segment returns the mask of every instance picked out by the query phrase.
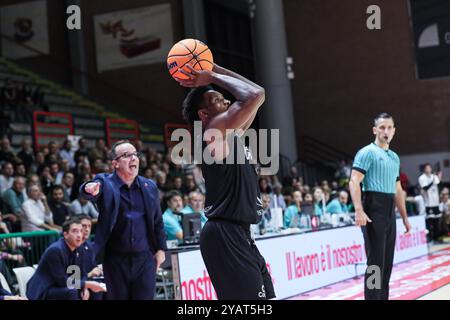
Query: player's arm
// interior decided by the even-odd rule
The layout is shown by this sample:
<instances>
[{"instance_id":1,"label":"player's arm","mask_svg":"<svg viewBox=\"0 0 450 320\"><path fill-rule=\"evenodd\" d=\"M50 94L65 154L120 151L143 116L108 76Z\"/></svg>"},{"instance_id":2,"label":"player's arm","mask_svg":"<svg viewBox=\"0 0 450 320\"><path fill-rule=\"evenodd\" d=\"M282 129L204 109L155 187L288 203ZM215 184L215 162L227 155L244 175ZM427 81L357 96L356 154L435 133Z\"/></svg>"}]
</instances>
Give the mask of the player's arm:
<instances>
[{"instance_id":1,"label":"player's arm","mask_svg":"<svg viewBox=\"0 0 450 320\"><path fill-rule=\"evenodd\" d=\"M396 206L398 209L402 218L406 231L404 232L407 233L411 230L411 226L408 219L405 200L404 193L403 189L402 189L400 181L396 181L396 191L395 200Z\"/></svg>"},{"instance_id":2,"label":"player's arm","mask_svg":"<svg viewBox=\"0 0 450 320\"><path fill-rule=\"evenodd\" d=\"M178 79L177 81L182 85L188 87L196 87L214 84L226 90L232 94L236 100L226 111L218 115L209 123L208 127L217 129L222 132L225 139L225 133L232 133L225 130L239 129L243 130L248 123L254 117L255 113L265 100L265 93L264 89L228 75L222 74L207 70L199 71L195 70L189 66L187 66L191 71L191 73L180 71L190 78L187 80Z\"/></svg>"},{"instance_id":3,"label":"player's arm","mask_svg":"<svg viewBox=\"0 0 450 320\"><path fill-rule=\"evenodd\" d=\"M238 79L252 86L261 90L265 90L262 87L248 79L232 71L218 65L219 64L214 64L213 71L219 74L227 75L234 78ZM257 107L253 113L253 114L250 118L244 125L242 129L244 131L248 129L252 123L257 113L258 109Z\"/></svg>"},{"instance_id":4,"label":"player's arm","mask_svg":"<svg viewBox=\"0 0 450 320\"><path fill-rule=\"evenodd\" d=\"M364 178L365 174L357 170L353 169L351 173L350 181L349 182L349 186L350 192L355 209L355 224L358 226L365 226L369 222L373 222L369 218L364 211L362 203L362 196L361 198L362 193L360 185Z\"/></svg>"}]
</instances>

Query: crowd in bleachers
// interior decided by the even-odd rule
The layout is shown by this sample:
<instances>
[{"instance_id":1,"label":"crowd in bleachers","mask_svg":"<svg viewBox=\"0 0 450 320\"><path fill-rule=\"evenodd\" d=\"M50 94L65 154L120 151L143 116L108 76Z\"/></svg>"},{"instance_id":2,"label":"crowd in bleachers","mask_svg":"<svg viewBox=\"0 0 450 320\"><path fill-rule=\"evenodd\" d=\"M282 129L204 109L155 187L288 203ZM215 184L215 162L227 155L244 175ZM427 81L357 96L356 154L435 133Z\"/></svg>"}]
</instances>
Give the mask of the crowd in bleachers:
<instances>
[{"instance_id":1,"label":"crowd in bleachers","mask_svg":"<svg viewBox=\"0 0 450 320\"><path fill-rule=\"evenodd\" d=\"M23 140L20 150L14 151L8 138L3 137L0 144L0 186L1 218L8 231L60 230L63 223L69 216L84 213L95 219L99 218L95 206L78 196L78 189L81 184L93 178L97 173L113 171L108 148L103 139L98 139L94 148L88 148L85 139L80 139L77 148L73 148L70 141L66 140L61 147L53 141L35 151L29 138ZM311 214L322 218L324 214L347 213L353 211L348 189L348 183L352 167L343 160L337 168L334 181L323 181L309 186L298 173L296 167L292 167L287 175L281 178L276 175L260 177L259 184L261 194L267 194L267 210L279 208L284 212L284 227L305 227L296 220L291 222L290 217L302 213L302 208L312 206L312 210L306 210ZM166 218L168 224L174 221L168 217L175 211L191 212L203 210L205 188L200 166L191 164L185 165L175 165L170 158L170 148L167 153L158 152L152 148L144 148L142 142L138 141L134 144L140 155L140 174L155 181L160 191L162 210L167 213ZM407 196L407 211L412 215L424 212L424 204L420 190L414 188L403 173L400 180ZM177 232L169 232L169 239L174 239L181 229L173 227ZM449 190L443 188L441 198L444 199ZM443 199L440 207L448 208ZM265 216L270 219L269 211ZM207 219L202 215L203 222Z\"/></svg>"},{"instance_id":2,"label":"crowd in bleachers","mask_svg":"<svg viewBox=\"0 0 450 320\"><path fill-rule=\"evenodd\" d=\"M65 221L76 215L87 215L93 220L94 230L98 212L96 207L78 195L81 184L92 179L98 173L113 172L110 156L110 151L103 139L97 140L94 148L88 148L85 139L81 139L75 149L67 139L60 147L56 142L51 142L35 150L30 139L24 139L19 150L12 149L9 138L3 137L0 144L0 164L1 168L0 181L0 233L52 230L60 232ZM253 230L261 235L269 231L273 231L272 218L279 211L282 215L282 228L314 229L322 224L337 225L342 217L354 211L349 194L348 185L351 169L350 164L344 161L339 164L334 180L307 185L299 174L296 167L291 167L290 172L283 177L276 176L260 176L259 185L264 212L261 223ZM195 164L177 165L172 162L170 156L170 149L165 153L159 152L153 148L145 148L141 141L135 141L135 146L140 155L140 174L155 181L159 190L165 228L169 240L179 243L183 242L182 216L186 214L199 213L202 225L208 220L203 213L205 188L200 166ZM422 192L411 184L403 173L400 178L407 200L407 210L410 215L425 214L425 204ZM0 261L8 261L9 265L20 266L28 264L20 252L30 244L25 241L17 242L12 245L6 241L0 241ZM442 214L442 222L441 235L448 233L450 210L449 190L445 188L440 192L439 209Z\"/></svg>"}]
</instances>

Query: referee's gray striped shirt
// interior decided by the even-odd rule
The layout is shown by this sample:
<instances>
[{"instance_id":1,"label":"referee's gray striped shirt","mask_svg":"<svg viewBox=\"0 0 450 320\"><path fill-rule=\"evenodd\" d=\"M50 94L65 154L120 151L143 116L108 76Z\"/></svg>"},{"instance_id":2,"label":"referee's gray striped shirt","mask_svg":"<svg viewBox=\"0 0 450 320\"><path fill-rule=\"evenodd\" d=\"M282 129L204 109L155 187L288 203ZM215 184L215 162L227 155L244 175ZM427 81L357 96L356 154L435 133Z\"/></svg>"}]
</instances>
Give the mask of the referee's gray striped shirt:
<instances>
[{"instance_id":1,"label":"referee's gray striped shirt","mask_svg":"<svg viewBox=\"0 0 450 320\"><path fill-rule=\"evenodd\" d=\"M374 143L371 143L358 151L355 157L352 168L364 174L363 185L363 191L371 191L392 194L396 194L396 183L399 179L400 169L400 160L397 154L391 150L385 150Z\"/></svg>"}]
</instances>

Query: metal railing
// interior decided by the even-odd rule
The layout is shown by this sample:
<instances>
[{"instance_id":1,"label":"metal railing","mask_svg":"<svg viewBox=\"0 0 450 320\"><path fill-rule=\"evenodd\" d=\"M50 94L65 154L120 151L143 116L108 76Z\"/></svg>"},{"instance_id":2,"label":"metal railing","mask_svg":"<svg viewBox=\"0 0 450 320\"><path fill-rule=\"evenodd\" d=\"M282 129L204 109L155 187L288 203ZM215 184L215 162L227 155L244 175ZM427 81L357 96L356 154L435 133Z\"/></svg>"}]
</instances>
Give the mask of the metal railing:
<instances>
[{"instance_id":1,"label":"metal railing","mask_svg":"<svg viewBox=\"0 0 450 320\"><path fill-rule=\"evenodd\" d=\"M11 269L20 266L32 266L39 263L40 258L49 245L60 238L60 233L56 231L36 231L34 232L26 232L18 233L0 234L0 255L5 265Z\"/></svg>"}]
</instances>

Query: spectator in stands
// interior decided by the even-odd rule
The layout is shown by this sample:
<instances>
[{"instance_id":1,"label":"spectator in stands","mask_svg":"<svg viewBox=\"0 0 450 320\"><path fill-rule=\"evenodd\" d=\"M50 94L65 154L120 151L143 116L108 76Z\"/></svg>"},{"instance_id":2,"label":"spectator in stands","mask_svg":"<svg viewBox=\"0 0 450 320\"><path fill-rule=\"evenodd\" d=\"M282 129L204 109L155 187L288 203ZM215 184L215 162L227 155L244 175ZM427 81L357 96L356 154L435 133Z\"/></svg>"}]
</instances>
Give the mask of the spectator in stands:
<instances>
[{"instance_id":1,"label":"spectator in stands","mask_svg":"<svg viewBox=\"0 0 450 320\"><path fill-rule=\"evenodd\" d=\"M91 163L93 163L98 159L102 161L100 162L105 162L108 158L108 151L106 147L104 139L98 139L94 148L92 148L88 155L88 158Z\"/></svg>"},{"instance_id":2,"label":"spectator in stands","mask_svg":"<svg viewBox=\"0 0 450 320\"><path fill-rule=\"evenodd\" d=\"M101 159L95 159L93 164L92 167L92 172L95 176L95 174L105 172L105 165L102 161ZM142 161L141 162L142 164Z\"/></svg>"},{"instance_id":3,"label":"spectator in stands","mask_svg":"<svg viewBox=\"0 0 450 320\"><path fill-rule=\"evenodd\" d=\"M107 291L98 282L86 280L86 278L81 277L80 289L67 285L74 283L68 278L71 274L67 272L69 266L78 266L82 271L82 260L80 255L78 249L82 243L82 226L79 220L72 219L64 223L63 228L63 233L64 237L49 246L44 253L39 263L37 270L27 284L27 297L32 300L81 300L89 300L89 290L96 292Z\"/></svg>"},{"instance_id":4,"label":"spectator in stands","mask_svg":"<svg viewBox=\"0 0 450 320\"><path fill-rule=\"evenodd\" d=\"M21 221L22 225L22 232L36 231L51 230L58 231L61 229L53 223L52 213L49 208L47 202L46 197L43 193L38 186L34 185L28 188L28 195L29 199L24 202L22 206L23 214Z\"/></svg>"},{"instance_id":5,"label":"spectator in stands","mask_svg":"<svg viewBox=\"0 0 450 320\"><path fill-rule=\"evenodd\" d=\"M308 192L303 195L303 204L308 205L314 205L314 198L312 194Z\"/></svg>"},{"instance_id":6,"label":"spectator in stands","mask_svg":"<svg viewBox=\"0 0 450 320\"><path fill-rule=\"evenodd\" d=\"M286 187L284 187L283 192L282 191L283 196L286 206L286 208L292 204L293 203L292 194L292 192L295 190L290 186Z\"/></svg>"},{"instance_id":7,"label":"spectator in stands","mask_svg":"<svg viewBox=\"0 0 450 320\"><path fill-rule=\"evenodd\" d=\"M27 177L26 176L26 170L25 165L21 162L17 163L16 163L14 167L15 176Z\"/></svg>"},{"instance_id":8,"label":"spectator in stands","mask_svg":"<svg viewBox=\"0 0 450 320\"><path fill-rule=\"evenodd\" d=\"M171 188L171 187L167 180L166 175L164 172L159 170L156 174L156 183L159 190L164 193L172 189Z\"/></svg>"},{"instance_id":9,"label":"spectator in stands","mask_svg":"<svg viewBox=\"0 0 450 320\"><path fill-rule=\"evenodd\" d=\"M188 194L193 191L197 191L198 189L198 188L195 182L194 177L192 174L186 174L184 180L184 184L182 188L183 192L183 194Z\"/></svg>"},{"instance_id":10,"label":"spectator in stands","mask_svg":"<svg viewBox=\"0 0 450 320\"><path fill-rule=\"evenodd\" d=\"M40 178L37 174L31 174L26 182L27 187L32 185L36 185L39 186L40 189L42 189Z\"/></svg>"},{"instance_id":11,"label":"spectator in stands","mask_svg":"<svg viewBox=\"0 0 450 320\"><path fill-rule=\"evenodd\" d=\"M44 194L47 195L56 183L54 177L51 175L49 166L45 165L46 166L42 167L42 171L39 173L41 186Z\"/></svg>"},{"instance_id":12,"label":"spectator in stands","mask_svg":"<svg viewBox=\"0 0 450 320\"><path fill-rule=\"evenodd\" d=\"M33 152L31 140L28 138L26 138L22 140L21 146L21 150L18 152L17 157L22 161L25 166L28 175L31 171L32 166L35 161L34 150Z\"/></svg>"},{"instance_id":13,"label":"spectator in stands","mask_svg":"<svg viewBox=\"0 0 450 320\"><path fill-rule=\"evenodd\" d=\"M45 165L45 156L43 152L39 151L37 152L36 153L35 162L33 162L30 168L30 172L33 173L40 173Z\"/></svg>"},{"instance_id":14,"label":"spectator in stands","mask_svg":"<svg viewBox=\"0 0 450 320\"><path fill-rule=\"evenodd\" d=\"M173 182L172 189L177 191L181 193L182 193L183 189L183 181L181 176L179 177L175 177L173 180Z\"/></svg>"},{"instance_id":15,"label":"spectator in stands","mask_svg":"<svg viewBox=\"0 0 450 320\"><path fill-rule=\"evenodd\" d=\"M297 179L295 180L300 181L299 177L300 178L301 178L298 173L297 167L295 166L291 166L290 170L289 171L289 177L293 179Z\"/></svg>"},{"instance_id":16,"label":"spectator in stands","mask_svg":"<svg viewBox=\"0 0 450 320\"><path fill-rule=\"evenodd\" d=\"M315 205L314 210L316 215L320 216L325 213L326 209L326 205L325 196L322 189L319 187L315 187L313 193L314 203Z\"/></svg>"},{"instance_id":17,"label":"spectator in stands","mask_svg":"<svg viewBox=\"0 0 450 320\"><path fill-rule=\"evenodd\" d=\"M348 200L348 195L347 191L343 190L341 190L338 195L338 197L330 202L326 207L327 212L333 214L346 213L350 212L348 210L347 204Z\"/></svg>"},{"instance_id":18,"label":"spectator in stands","mask_svg":"<svg viewBox=\"0 0 450 320\"><path fill-rule=\"evenodd\" d=\"M164 211L163 216L164 229L167 235L167 240L174 240L178 239L179 242L183 241L183 231L180 223L182 214L183 204L182 196L179 192L175 191L170 191L165 195L164 199L167 209Z\"/></svg>"},{"instance_id":19,"label":"spectator in stands","mask_svg":"<svg viewBox=\"0 0 450 320\"><path fill-rule=\"evenodd\" d=\"M149 167L150 167L155 175L156 177L156 174L159 170L159 166L155 163L151 163Z\"/></svg>"},{"instance_id":20,"label":"spectator in stands","mask_svg":"<svg viewBox=\"0 0 450 320\"><path fill-rule=\"evenodd\" d=\"M64 173L60 168L59 164L56 162L52 162L49 166L50 170L50 174L52 177L54 181L54 184L59 185L57 184L61 184L63 175Z\"/></svg>"},{"instance_id":21,"label":"spectator in stands","mask_svg":"<svg viewBox=\"0 0 450 320\"><path fill-rule=\"evenodd\" d=\"M286 204L284 200L284 198L282 194L282 187L281 183L277 182L273 185L273 188L274 192L270 195L269 195L271 199L270 202L270 208L280 208L284 211L286 208Z\"/></svg>"},{"instance_id":22,"label":"spectator in stands","mask_svg":"<svg viewBox=\"0 0 450 320\"><path fill-rule=\"evenodd\" d=\"M78 198L73 201L70 206L69 209L71 215L86 215L90 216L93 220L93 223L96 223L99 215L99 213L93 204L93 203L85 199L80 195L79 194Z\"/></svg>"},{"instance_id":23,"label":"spectator in stands","mask_svg":"<svg viewBox=\"0 0 450 320\"><path fill-rule=\"evenodd\" d=\"M288 207L286 209L284 213L284 226L287 228L296 228L301 227L300 219L301 213L302 215L301 209L302 199L303 201L302 195L300 191L294 191L292 194L293 204L292 204Z\"/></svg>"},{"instance_id":24,"label":"spectator in stands","mask_svg":"<svg viewBox=\"0 0 450 320\"><path fill-rule=\"evenodd\" d=\"M88 162L86 163L79 163L77 166L76 177L77 175L77 180L84 180L84 179L86 176L87 175L91 176L92 175L91 166Z\"/></svg>"},{"instance_id":25,"label":"spectator in stands","mask_svg":"<svg viewBox=\"0 0 450 320\"><path fill-rule=\"evenodd\" d=\"M337 181L333 180L331 183L330 187L331 187L332 192L337 192L339 188L339 183Z\"/></svg>"},{"instance_id":26,"label":"spectator in stands","mask_svg":"<svg viewBox=\"0 0 450 320\"><path fill-rule=\"evenodd\" d=\"M135 140L133 144L135 147L137 152L141 153L145 153L144 146L143 147L143 142L140 140Z\"/></svg>"},{"instance_id":27,"label":"spectator in stands","mask_svg":"<svg viewBox=\"0 0 450 320\"><path fill-rule=\"evenodd\" d=\"M270 185L269 184L268 179L265 177L261 177L259 180L259 185L260 193L265 193L270 194L272 193L272 189Z\"/></svg>"},{"instance_id":28,"label":"spectator in stands","mask_svg":"<svg viewBox=\"0 0 450 320\"><path fill-rule=\"evenodd\" d=\"M166 176L170 178L170 164L166 162L163 162L161 165L161 169L166 175Z\"/></svg>"},{"instance_id":29,"label":"spectator in stands","mask_svg":"<svg viewBox=\"0 0 450 320\"><path fill-rule=\"evenodd\" d=\"M48 204L53 216L53 220L54 224L62 227L63 223L70 218L69 205L64 202L64 188L60 185L55 185L52 189L50 193L51 195Z\"/></svg>"},{"instance_id":30,"label":"spectator in stands","mask_svg":"<svg viewBox=\"0 0 450 320\"><path fill-rule=\"evenodd\" d=\"M260 235L264 235L266 233L268 225L270 222L272 217L270 212L271 196L265 193L261 194L262 207L263 212L261 218L261 220L258 225L259 229L259 233Z\"/></svg>"},{"instance_id":31,"label":"spectator in stands","mask_svg":"<svg viewBox=\"0 0 450 320\"><path fill-rule=\"evenodd\" d=\"M337 178L340 186L342 187L347 184L348 184L351 172L351 167L346 160L341 160L339 164L339 166L335 173L335 178Z\"/></svg>"},{"instance_id":32,"label":"spectator in stands","mask_svg":"<svg viewBox=\"0 0 450 320\"><path fill-rule=\"evenodd\" d=\"M169 176L173 179L177 178L178 177L182 178L184 175L184 173L181 165L177 164L175 164L172 162L170 162L170 167Z\"/></svg>"},{"instance_id":33,"label":"spectator in stands","mask_svg":"<svg viewBox=\"0 0 450 320\"><path fill-rule=\"evenodd\" d=\"M148 167L144 170L143 175L145 178L154 180L154 174L153 170L149 167Z\"/></svg>"},{"instance_id":34,"label":"spectator in stands","mask_svg":"<svg viewBox=\"0 0 450 320\"><path fill-rule=\"evenodd\" d=\"M74 177L73 173L69 172L65 172L63 176L62 182L61 184L63 188L64 192L64 202L72 202L77 197L72 197L72 196L74 189L73 187L74 183Z\"/></svg>"},{"instance_id":35,"label":"spectator in stands","mask_svg":"<svg viewBox=\"0 0 450 320\"><path fill-rule=\"evenodd\" d=\"M72 145L70 140L66 139L63 144L63 146L59 152L59 155L62 160L67 160L69 165L70 169L74 169L76 165L74 158L75 154L73 150L72 152Z\"/></svg>"},{"instance_id":36,"label":"spectator in stands","mask_svg":"<svg viewBox=\"0 0 450 320\"><path fill-rule=\"evenodd\" d=\"M155 159L156 150L154 148L150 147L146 150L145 154L146 160L147 158L147 163L150 164L154 163Z\"/></svg>"},{"instance_id":37,"label":"spectator in stands","mask_svg":"<svg viewBox=\"0 0 450 320\"><path fill-rule=\"evenodd\" d=\"M310 193L311 191L310 187L308 186L310 185L306 185L306 184L302 186L300 190L303 194Z\"/></svg>"},{"instance_id":38,"label":"spectator in stands","mask_svg":"<svg viewBox=\"0 0 450 320\"><path fill-rule=\"evenodd\" d=\"M430 233L431 240L438 241L440 231L439 230L439 222L442 216L439 211L439 193L438 186L440 183L442 176L441 172L434 174L430 163L425 164L423 169L423 173L418 179L424 201L427 216L426 217L427 227Z\"/></svg>"},{"instance_id":39,"label":"spectator in stands","mask_svg":"<svg viewBox=\"0 0 450 320\"><path fill-rule=\"evenodd\" d=\"M67 159L62 159L59 163L60 171L63 173L68 172L72 172L72 168L71 170L69 163Z\"/></svg>"},{"instance_id":40,"label":"spectator in stands","mask_svg":"<svg viewBox=\"0 0 450 320\"><path fill-rule=\"evenodd\" d=\"M74 156L75 162L78 167L78 165L80 162L84 162L84 163L88 162L88 157L89 151L87 147L86 140L83 138L81 138L78 143L79 145L79 147Z\"/></svg>"},{"instance_id":41,"label":"spectator in stands","mask_svg":"<svg viewBox=\"0 0 450 320\"><path fill-rule=\"evenodd\" d=\"M10 228L15 231L19 231L20 227L20 216L22 212L22 206L27 198L25 191L25 178L21 177L16 177L11 188L5 191L3 195L3 212L7 213L2 218L10 223Z\"/></svg>"},{"instance_id":42,"label":"spectator in stands","mask_svg":"<svg viewBox=\"0 0 450 320\"><path fill-rule=\"evenodd\" d=\"M204 212L204 195L198 191L194 191L189 194L188 199L188 204L182 209L182 213L185 214L199 213L201 218L201 222L202 228L205 223L206 223L207 219Z\"/></svg>"},{"instance_id":43,"label":"spectator in stands","mask_svg":"<svg viewBox=\"0 0 450 320\"><path fill-rule=\"evenodd\" d=\"M0 174L0 195L4 195L2 194L8 189L12 187L14 179L14 171L13 166L11 162L5 162L2 167L2 174Z\"/></svg>"},{"instance_id":44,"label":"spectator in stands","mask_svg":"<svg viewBox=\"0 0 450 320\"><path fill-rule=\"evenodd\" d=\"M43 153L44 157L45 160L48 154L49 156L49 147L44 145L44 146L41 147L41 152Z\"/></svg>"},{"instance_id":45,"label":"spectator in stands","mask_svg":"<svg viewBox=\"0 0 450 320\"><path fill-rule=\"evenodd\" d=\"M45 159L47 164L51 164L51 163L60 161L61 159L59 153L59 147L56 141L50 141L48 144L48 148L49 152L46 156Z\"/></svg>"}]
</instances>

